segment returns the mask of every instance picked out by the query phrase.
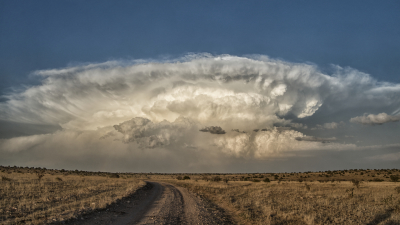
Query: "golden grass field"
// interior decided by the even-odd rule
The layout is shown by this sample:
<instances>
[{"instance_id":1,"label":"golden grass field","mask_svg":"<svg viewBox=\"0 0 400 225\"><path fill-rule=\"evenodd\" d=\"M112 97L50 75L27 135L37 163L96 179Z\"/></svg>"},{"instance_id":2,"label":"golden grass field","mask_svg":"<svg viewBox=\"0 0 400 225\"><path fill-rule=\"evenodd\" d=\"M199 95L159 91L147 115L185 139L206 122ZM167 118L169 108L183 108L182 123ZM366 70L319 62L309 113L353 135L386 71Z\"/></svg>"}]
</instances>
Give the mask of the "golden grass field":
<instances>
[{"instance_id":1,"label":"golden grass field","mask_svg":"<svg viewBox=\"0 0 400 225\"><path fill-rule=\"evenodd\" d=\"M34 168L0 167L1 184L0 189L0 224L44 224L54 222L61 222L100 209L104 209L107 205L132 193L145 184L142 180L156 180L182 186L219 206L232 216L233 220L239 224L400 224L400 182L394 182L400 174L400 170L353 170L299 173L254 174L145 174L121 173L117 174L97 172L50 170Z\"/></svg>"},{"instance_id":2,"label":"golden grass field","mask_svg":"<svg viewBox=\"0 0 400 225\"><path fill-rule=\"evenodd\" d=\"M145 182L132 178L132 176L122 175L118 178L111 178L110 174L100 173L102 174L85 173L65 172L35 169L33 170L17 168L18 169L2 167L0 171L1 180L0 191L0 224L44 224L52 222L59 222L78 217L79 215L103 208L119 199L132 193L145 184ZM42 176L39 182L39 175Z\"/></svg>"},{"instance_id":3,"label":"golden grass field","mask_svg":"<svg viewBox=\"0 0 400 225\"><path fill-rule=\"evenodd\" d=\"M212 201L229 212L238 224L400 224L400 182L389 182L391 176L399 175L399 170L381 171L370 170L368 171L346 171L311 173L278 174L277 181L265 182L261 181L267 178L274 181L276 174L191 175L189 180L169 179L165 176L153 176L153 179L160 179L186 188ZM382 182L367 182L368 179L373 180L377 179ZM221 181L217 182L213 181L215 177L219 177Z\"/></svg>"}]
</instances>

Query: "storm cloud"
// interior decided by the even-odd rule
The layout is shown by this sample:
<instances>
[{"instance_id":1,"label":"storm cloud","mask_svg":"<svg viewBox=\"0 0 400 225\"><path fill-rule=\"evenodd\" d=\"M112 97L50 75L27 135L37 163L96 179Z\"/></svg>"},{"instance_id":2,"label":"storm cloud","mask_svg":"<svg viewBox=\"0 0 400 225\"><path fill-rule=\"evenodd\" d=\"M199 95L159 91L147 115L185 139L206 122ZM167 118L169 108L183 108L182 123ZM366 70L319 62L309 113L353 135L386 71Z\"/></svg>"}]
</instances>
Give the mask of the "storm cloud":
<instances>
[{"instance_id":1,"label":"storm cloud","mask_svg":"<svg viewBox=\"0 0 400 225\"><path fill-rule=\"evenodd\" d=\"M399 103L400 86L396 84L380 83L367 74L351 69L336 68L336 72L331 75L322 74L315 65L290 63L271 59L265 56L247 57L197 55L168 62L132 62L132 65L116 62L101 63L62 69L57 69L34 72L38 76L43 77L42 84L5 96L9 100L0 104L1 120L31 123L58 124L64 128L93 129L104 126L111 126L138 116L157 121L167 120L172 121L182 115L203 123L213 123L230 129L243 129L249 126L270 126L274 123L285 122L284 116L292 115L298 118L310 117L324 104L328 104L336 110L346 107L356 107L363 105L378 107Z\"/></svg>"},{"instance_id":2,"label":"storm cloud","mask_svg":"<svg viewBox=\"0 0 400 225\"><path fill-rule=\"evenodd\" d=\"M227 159L268 160L301 155L306 152L326 150L333 151L358 149L356 139L351 143L345 143L338 135L322 133L340 131L344 126L340 119L330 119L331 114L361 124L378 124L399 121L399 117L384 114L353 117L359 108L372 110L399 110L400 84L380 82L369 75L353 69L335 66L332 74L325 74L312 64L286 62L261 55L242 57L226 55L214 56L207 54L193 54L181 58L162 61L140 60L127 62L115 61L57 69L34 71L35 76L41 79L41 84L8 94L5 102L0 102L0 120L8 122L59 126L60 130L51 133L9 138L0 140L0 151L12 154L27 154L31 152L55 149L79 149L75 154L94 155L98 157L109 157L114 154L124 157L146 155L147 160L165 154L174 162L184 162L182 168L205 168L209 164L215 165ZM317 115L319 124L309 122Z\"/></svg>"}]
</instances>

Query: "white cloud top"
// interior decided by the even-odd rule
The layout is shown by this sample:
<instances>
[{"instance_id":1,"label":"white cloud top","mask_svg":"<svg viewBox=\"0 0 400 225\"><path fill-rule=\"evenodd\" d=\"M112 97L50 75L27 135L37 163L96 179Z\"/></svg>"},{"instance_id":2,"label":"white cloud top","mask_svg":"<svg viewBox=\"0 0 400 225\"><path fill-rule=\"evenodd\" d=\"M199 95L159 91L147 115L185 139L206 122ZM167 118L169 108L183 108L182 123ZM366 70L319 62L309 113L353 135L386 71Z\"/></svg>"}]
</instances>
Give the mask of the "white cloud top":
<instances>
[{"instance_id":1,"label":"white cloud top","mask_svg":"<svg viewBox=\"0 0 400 225\"><path fill-rule=\"evenodd\" d=\"M337 109L348 106L357 107L362 102L378 107L384 105L399 103L399 99L391 96L400 92L398 85L387 83L379 83L368 75L355 70L337 68L336 73L330 76L323 74L314 65L289 63L270 59L264 56L249 57L221 56L215 57L199 55L168 62L126 63L110 62L55 70L37 71L44 79L41 85L31 87L21 92L10 94L7 101L0 104L1 119L22 122L52 124L60 124L63 128L86 129L115 125L138 116L157 121L167 120L172 122L181 115L203 123L226 125L234 124L232 128L244 129L248 126L272 126L274 122L282 121L282 116L293 115L299 118L309 117L316 113L325 103Z\"/></svg>"}]
</instances>

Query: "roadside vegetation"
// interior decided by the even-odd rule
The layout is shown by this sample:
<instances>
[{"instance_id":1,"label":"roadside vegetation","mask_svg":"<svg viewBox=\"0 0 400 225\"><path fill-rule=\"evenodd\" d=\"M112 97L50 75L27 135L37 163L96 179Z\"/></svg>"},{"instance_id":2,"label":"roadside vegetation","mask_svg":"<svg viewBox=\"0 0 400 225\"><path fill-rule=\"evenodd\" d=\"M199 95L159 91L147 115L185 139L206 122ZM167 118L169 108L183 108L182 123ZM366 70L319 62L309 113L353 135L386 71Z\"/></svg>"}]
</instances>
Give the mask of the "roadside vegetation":
<instances>
[{"instance_id":1,"label":"roadside vegetation","mask_svg":"<svg viewBox=\"0 0 400 225\"><path fill-rule=\"evenodd\" d=\"M400 181L396 178L400 175L400 170L348 170L344 171L309 172L305 173L233 174L190 174L190 179L184 180L171 177L153 175L153 179L163 180L184 187L200 196L213 202L226 210L240 224L354 224L400 224Z\"/></svg>"},{"instance_id":2,"label":"roadside vegetation","mask_svg":"<svg viewBox=\"0 0 400 225\"><path fill-rule=\"evenodd\" d=\"M185 188L222 209L230 215L239 224L400 224L400 170L396 169L374 170L351 170L292 173L258 173L226 174L209 173L199 174L183 173L179 174L147 173L115 173L59 170L52 170L43 168L11 167L0 166L0 224L43 224L64 221L75 218L80 218L85 214L105 209L109 205L116 202L120 199L133 193L145 184L144 180L153 180L171 183Z\"/></svg>"},{"instance_id":3,"label":"roadside vegetation","mask_svg":"<svg viewBox=\"0 0 400 225\"><path fill-rule=\"evenodd\" d=\"M0 224L43 224L55 222L60 222L80 217L81 215L103 209L108 205L113 203L120 199L133 193L140 187L146 183L137 179L132 175L124 174L78 171L50 170L42 168L0 167Z\"/></svg>"}]
</instances>

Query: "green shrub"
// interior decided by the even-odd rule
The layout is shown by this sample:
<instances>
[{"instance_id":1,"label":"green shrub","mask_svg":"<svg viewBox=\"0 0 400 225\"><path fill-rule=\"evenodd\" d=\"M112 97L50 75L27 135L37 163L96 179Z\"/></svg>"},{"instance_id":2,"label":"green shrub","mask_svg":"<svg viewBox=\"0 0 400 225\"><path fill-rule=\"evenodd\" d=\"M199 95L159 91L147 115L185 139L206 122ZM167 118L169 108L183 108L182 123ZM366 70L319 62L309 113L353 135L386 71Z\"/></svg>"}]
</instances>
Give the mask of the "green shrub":
<instances>
[{"instance_id":1,"label":"green shrub","mask_svg":"<svg viewBox=\"0 0 400 225\"><path fill-rule=\"evenodd\" d=\"M190 177L189 176L185 176L184 175L183 180L190 180Z\"/></svg>"}]
</instances>

